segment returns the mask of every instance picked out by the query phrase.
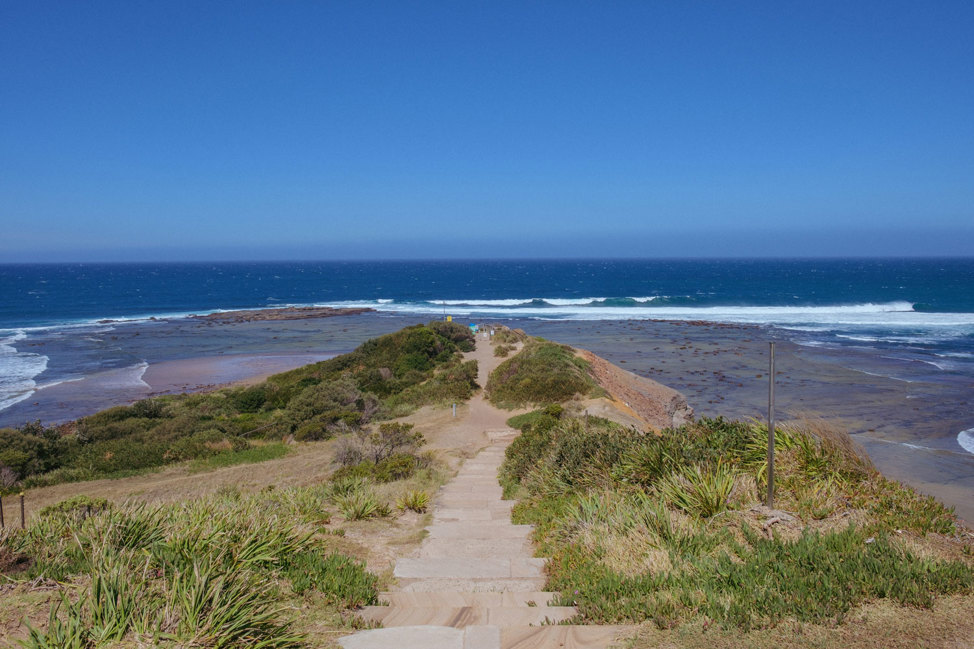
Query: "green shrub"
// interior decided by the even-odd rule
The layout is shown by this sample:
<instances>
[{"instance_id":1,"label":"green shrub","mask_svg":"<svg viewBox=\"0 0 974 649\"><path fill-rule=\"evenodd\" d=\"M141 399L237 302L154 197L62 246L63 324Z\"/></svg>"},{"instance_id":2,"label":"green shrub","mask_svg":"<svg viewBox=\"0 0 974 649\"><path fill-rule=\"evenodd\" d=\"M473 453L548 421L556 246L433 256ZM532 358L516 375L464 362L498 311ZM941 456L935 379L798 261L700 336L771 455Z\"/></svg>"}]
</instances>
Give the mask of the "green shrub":
<instances>
[{"instance_id":1,"label":"green shrub","mask_svg":"<svg viewBox=\"0 0 974 649\"><path fill-rule=\"evenodd\" d=\"M494 357L506 358L510 353L516 349L513 345L500 344L495 347L493 353Z\"/></svg>"},{"instance_id":2,"label":"green shrub","mask_svg":"<svg viewBox=\"0 0 974 649\"><path fill-rule=\"evenodd\" d=\"M83 494L74 496L43 508L39 511L38 515L42 517L56 515L63 515L76 518L79 517L85 517L100 513L111 508L111 504L106 498L93 498Z\"/></svg>"},{"instance_id":3,"label":"green shrub","mask_svg":"<svg viewBox=\"0 0 974 649\"><path fill-rule=\"evenodd\" d=\"M345 485L347 480L371 480L374 476L374 470L375 466L372 462L364 461L357 464L344 466L336 470L332 476L333 483Z\"/></svg>"},{"instance_id":4,"label":"green shrub","mask_svg":"<svg viewBox=\"0 0 974 649\"><path fill-rule=\"evenodd\" d=\"M237 497L211 497L188 503L147 506L124 505L100 511L81 521L62 515L71 509L65 505L52 514L36 518L25 530L3 536L0 548L28 556L33 562L25 579L41 576L75 583L70 599L55 600L45 629L30 629L26 647L95 647L147 642L200 647L286 648L305 646L304 639L292 631L293 607L290 590L282 592L280 578L290 581L295 592L320 591L329 607L343 609L376 602L376 579L355 559L321 550L307 533L299 532L291 521L292 514L277 515L278 507L269 508L264 494ZM315 499L312 489L288 489L274 493L288 503Z\"/></svg>"},{"instance_id":5,"label":"green shrub","mask_svg":"<svg viewBox=\"0 0 974 649\"><path fill-rule=\"evenodd\" d=\"M501 472L505 492L524 496L511 514L516 523L533 523L540 553L550 556L548 589L562 592L559 603L576 605L587 623L642 623L650 620L663 629L699 618L746 630L788 621L839 624L851 609L869 600L888 598L906 605L928 607L940 594L974 594L974 569L969 563L918 558L894 544L895 530L950 533L955 529L952 513L934 501L872 473L851 445L835 434L794 428L782 432L776 480L778 505L812 519L828 516L842 503L870 514L865 528L841 527L820 534L807 530L795 541L764 537L766 530L748 514L720 515L747 502L740 499L761 480L767 431L760 423L706 419L647 436L592 417L588 422L539 410L510 420L524 431L508 448Z\"/></svg>"},{"instance_id":6,"label":"green shrub","mask_svg":"<svg viewBox=\"0 0 974 649\"><path fill-rule=\"evenodd\" d=\"M422 405L466 401L478 387L476 361L463 361L461 350L473 349L473 337L467 328L451 323L433 323L411 327L367 341L349 354L273 376L261 384L244 388L230 388L202 394L176 395L146 399L129 406L114 407L60 428L45 428L35 421L18 429L0 428L0 459L4 484L18 482L27 487L110 476L130 475L174 462L219 457L214 463L198 462L196 468L281 456L258 452L229 456L227 452L244 452L248 440L293 434L296 441L316 441L357 430L374 420L403 415Z\"/></svg>"},{"instance_id":7,"label":"green shrub","mask_svg":"<svg viewBox=\"0 0 974 649\"><path fill-rule=\"evenodd\" d=\"M375 479L379 482L386 483L411 477L417 468L418 460L414 455L404 454L396 454L385 459L374 465L373 472Z\"/></svg>"},{"instance_id":8,"label":"green shrub","mask_svg":"<svg viewBox=\"0 0 974 649\"><path fill-rule=\"evenodd\" d=\"M545 341L532 340L515 356L503 362L491 373L487 385L487 393L491 402L502 407L514 407L532 403L541 404L564 402L578 394L584 395L596 392L597 386L588 371L588 364L575 356L572 348Z\"/></svg>"},{"instance_id":9,"label":"green shrub","mask_svg":"<svg viewBox=\"0 0 974 649\"><path fill-rule=\"evenodd\" d=\"M258 385L241 389L232 393L232 398L234 406L239 412L246 413L256 413L261 409L267 400L267 389L266 385Z\"/></svg>"},{"instance_id":10,"label":"green shrub","mask_svg":"<svg viewBox=\"0 0 974 649\"><path fill-rule=\"evenodd\" d=\"M356 608L377 603L377 577L366 571L364 564L341 554L332 554L325 556L315 551L300 552L288 559L284 574L290 582L295 593L300 594L313 589L325 594L330 602L338 604L345 608Z\"/></svg>"}]
</instances>

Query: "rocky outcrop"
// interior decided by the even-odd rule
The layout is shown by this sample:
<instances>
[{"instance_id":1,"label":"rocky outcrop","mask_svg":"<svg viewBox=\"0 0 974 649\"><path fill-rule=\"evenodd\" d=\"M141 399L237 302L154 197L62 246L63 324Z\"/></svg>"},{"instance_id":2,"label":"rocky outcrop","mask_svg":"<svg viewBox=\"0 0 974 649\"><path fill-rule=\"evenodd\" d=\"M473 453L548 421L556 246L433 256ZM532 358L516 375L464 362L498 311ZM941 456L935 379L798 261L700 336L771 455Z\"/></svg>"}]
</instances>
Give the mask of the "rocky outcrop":
<instances>
[{"instance_id":1,"label":"rocky outcrop","mask_svg":"<svg viewBox=\"0 0 974 649\"><path fill-rule=\"evenodd\" d=\"M693 410L682 393L650 379L641 377L612 364L600 357L586 350L577 350L578 355L590 364L591 374L600 386L610 395L614 406L622 412L643 422L650 428L657 430L670 427L677 427L693 419Z\"/></svg>"},{"instance_id":2,"label":"rocky outcrop","mask_svg":"<svg viewBox=\"0 0 974 649\"><path fill-rule=\"evenodd\" d=\"M361 314L375 311L371 308L342 308L320 307L288 307L284 308L248 310L239 310L213 313L205 315L192 315L191 318L223 324L259 321L276 321L321 318Z\"/></svg>"}]
</instances>

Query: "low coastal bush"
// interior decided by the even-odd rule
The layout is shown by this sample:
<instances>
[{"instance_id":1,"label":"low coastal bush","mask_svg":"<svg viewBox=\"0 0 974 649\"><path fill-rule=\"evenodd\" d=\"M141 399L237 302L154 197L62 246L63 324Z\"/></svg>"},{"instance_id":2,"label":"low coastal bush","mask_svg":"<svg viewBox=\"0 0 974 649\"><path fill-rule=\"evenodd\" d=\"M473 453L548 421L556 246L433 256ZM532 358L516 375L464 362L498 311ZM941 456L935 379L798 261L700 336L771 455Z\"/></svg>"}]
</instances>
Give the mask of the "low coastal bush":
<instances>
[{"instance_id":1,"label":"low coastal bush","mask_svg":"<svg viewBox=\"0 0 974 649\"><path fill-rule=\"evenodd\" d=\"M360 562L329 547L328 535L315 535L316 528L300 527L301 513L310 501L321 503L319 487L249 494L220 494L185 503L152 506L130 505L103 508L80 520L76 515L80 503L73 500L48 509L24 530L7 530L0 538L0 550L31 558L29 568L16 579L52 584L62 592L53 598L47 628L33 628L23 646L32 648L76 646L87 649L107 645L170 644L176 646L305 647L306 641L294 628L303 599L313 594L337 611L377 602L377 580Z\"/></svg>"},{"instance_id":2,"label":"low coastal bush","mask_svg":"<svg viewBox=\"0 0 974 649\"><path fill-rule=\"evenodd\" d=\"M548 589L561 592L560 603L576 605L587 623L653 623L665 629L697 619L745 630L773 626L785 620L831 624L841 623L853 608L869 600L886 598L903 605L928 608L940 594L974 594L974 569L970 540L948 540L959 529L951 510L879 475L852 443L836 432L785 426L776 432L776 511L763 509L757 499L766 486L765 448L767 429L760 423L705 419L655 434L644 434L595 417L580 419L543 409L512 418L509 423L523 431L508 448L500 474L505 493L521 497L513 512L515 522L533 524L540 554L550 556Z\"/></svg>"},{"instance_id":3,"label":"low coastal bush","mask_svg":"<svg viewBox=\"0 0 974 649\"><path fill-rule=\"evenodd\" d=\"M561 403L578 395L596 394L599 390L589 373L589 363L575 356L571 347L537 339L530 339L518 354L502 363L491 373L485 390L492 404L502 407L510 408L531 404Z\"/></svg>"},{"instance_id":4,"label":"low coastal bush","mask_svg":"<svg viewBox=\"0 0 974 649\"><path fill-rule=\"evenodd\" d=\"M230 388L207 393L165 396L142 400L130 406L117 406L62 426L46 427L35 421L18 429L0 428L0 492L61 482L127 475L193 459L195 470L274 458L286 452L281 446L263 445L259 440L293 437L296 442L322 440L360 429L377 420L405 414L420 406L465 401L477 390L477 362L462 360L462 352L473 349L474 339L468 328L454 323L433 322L369 340L350 353L270 377L265 383L244 388Z\"/></svg>"},{"instance_id":5,"label":"low coastal bush","mask_svg":"<svg viewBox=\"0 0 974 649\"><path fill-rule=\"evenodd\" d=\"M505 358L516 348L512 345L500 344L495 346L493 354L496 357Z\"/></svg>"}]
</instances>

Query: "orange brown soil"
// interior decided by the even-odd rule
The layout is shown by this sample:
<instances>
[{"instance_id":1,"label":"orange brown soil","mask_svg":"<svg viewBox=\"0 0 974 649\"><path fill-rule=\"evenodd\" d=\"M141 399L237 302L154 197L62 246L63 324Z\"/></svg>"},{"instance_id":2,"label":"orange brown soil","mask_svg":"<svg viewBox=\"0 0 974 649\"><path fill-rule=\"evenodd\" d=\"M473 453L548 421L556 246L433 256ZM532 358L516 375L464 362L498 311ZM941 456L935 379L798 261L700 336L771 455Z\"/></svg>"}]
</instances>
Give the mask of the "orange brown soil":
<instances>
[{"instance_id":1,"label":"orange brown soil","mask_svg":"<svg viewBox=\"0 0 974 649\"><path fill-rule=\"evenodd\" d=\"M645 426L656 430L679 426L693 418L693 411L682 394L673 389L646 378L638 376L619 367L586 350L577 350L578 355L590 364L591 374L596 381L611 397L614 407L625 415L642 422Z\"/></svg>"}]
</instances>

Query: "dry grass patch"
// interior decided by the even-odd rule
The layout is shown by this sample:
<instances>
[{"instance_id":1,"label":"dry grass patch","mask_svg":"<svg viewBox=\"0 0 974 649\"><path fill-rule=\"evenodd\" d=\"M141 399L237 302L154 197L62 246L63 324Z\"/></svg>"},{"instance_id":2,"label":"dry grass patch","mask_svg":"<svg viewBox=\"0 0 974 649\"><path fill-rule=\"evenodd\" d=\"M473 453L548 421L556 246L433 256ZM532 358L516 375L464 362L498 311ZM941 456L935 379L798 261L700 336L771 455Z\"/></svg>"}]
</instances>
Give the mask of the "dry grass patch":
<instances>
[{"instance_id":1,"label":"dry grass patch","mask_svg":"<svg viewBox=\"0 0 974 649\"><path fill-rule=\"evenodd\" d=\"M629 649L738 649L742 647L761 649L967 649L974 647L974 596L948 596L940 599L929 609L905 608L887 600L869 603L851 612L845 624L837 627L787 621L772 629L757 630L746 633L736 630L722 629L708 621L694 622L669 631L645 626L625 646Z\"/></svg>"}]
</instances>

